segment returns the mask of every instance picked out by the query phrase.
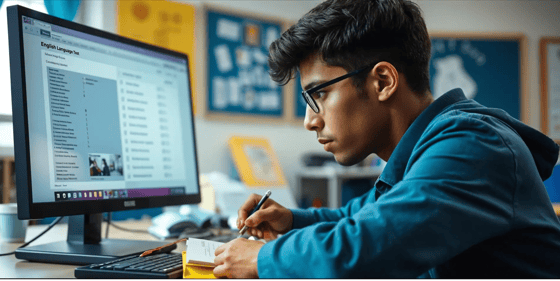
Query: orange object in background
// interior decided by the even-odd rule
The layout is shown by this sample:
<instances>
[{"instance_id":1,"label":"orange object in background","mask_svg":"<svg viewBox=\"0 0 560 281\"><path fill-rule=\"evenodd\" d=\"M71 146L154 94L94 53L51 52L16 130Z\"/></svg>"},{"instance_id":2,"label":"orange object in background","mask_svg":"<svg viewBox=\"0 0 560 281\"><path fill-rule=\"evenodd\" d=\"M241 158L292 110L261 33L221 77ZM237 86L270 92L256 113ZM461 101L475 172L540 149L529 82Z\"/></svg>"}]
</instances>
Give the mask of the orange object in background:
<instances>
[{"instance_id":1,"label":"orange object in background","mask_svg":"<svg viewBox=\"0 0 560 281\"><path fill-rule=\"evenodd\" d=\"M323 204L322 200L318 198L314 198L312 202L312 207L318 208L323 207L324 204Z\"/></svg>"}]
</instances>

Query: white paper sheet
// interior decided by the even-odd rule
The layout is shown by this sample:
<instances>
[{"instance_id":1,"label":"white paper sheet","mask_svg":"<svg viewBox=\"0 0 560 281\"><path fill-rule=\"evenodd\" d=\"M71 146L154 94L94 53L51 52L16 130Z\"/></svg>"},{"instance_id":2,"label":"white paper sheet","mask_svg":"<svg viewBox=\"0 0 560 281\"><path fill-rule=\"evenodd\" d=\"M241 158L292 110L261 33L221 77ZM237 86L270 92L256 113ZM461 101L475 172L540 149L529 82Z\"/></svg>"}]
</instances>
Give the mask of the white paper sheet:
<instances>
[{"instance_id":1,"label":"white paper sheet","mask_svg":"<svg viewBox=\"0 0 560 281\"><path fill-rule=\"evenodd\" d=\"M229 49L227 45L223 44L215 47L214 52L216 59L218 68L220 72L225 73L233 69L233 64L231 56L229 52Z\"/></svg>"},{"instance_id":2,"label":"white paper sheet","mask_svg":"<svg viewBox=\"0 0 560 281\"><path fill-rule=\"evenodd\" d=\"M235 42L236 42L240 41L241 37L241 27L238 23L230 21L226 19L219 19L217 23L217 36L223 39L229 40Z\"/></svg>"}]
</instances>

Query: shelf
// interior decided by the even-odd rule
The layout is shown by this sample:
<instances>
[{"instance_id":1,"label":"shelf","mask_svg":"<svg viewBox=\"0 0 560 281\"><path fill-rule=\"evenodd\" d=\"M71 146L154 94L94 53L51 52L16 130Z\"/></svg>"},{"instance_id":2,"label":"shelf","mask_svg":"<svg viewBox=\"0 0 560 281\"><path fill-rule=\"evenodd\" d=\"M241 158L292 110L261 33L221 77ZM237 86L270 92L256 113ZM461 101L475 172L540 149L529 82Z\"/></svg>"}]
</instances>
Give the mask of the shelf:
<instances>
[{"instance_id":1,"label":"shelf","mask_svg":"<svg viewBox=\"0 0 560 281\"><path fill-rule=\"evenodd\" d=\"M326 180L327 182L326 190L328 191L327 196L328 198L326 204L328 208L337 208L341 207L342 201L342 186L344 181L355 179L373 179L379 177L383 170L382 168L360 167L351 167L347 168L343 167L324 166L322 167L306 167L297 174L298 182L296 192L296 196L298 200L304 197L304 188L312 188L309 186L303 187L302 181L310 179L315 180Z\"/></svg>"}]
</instances>

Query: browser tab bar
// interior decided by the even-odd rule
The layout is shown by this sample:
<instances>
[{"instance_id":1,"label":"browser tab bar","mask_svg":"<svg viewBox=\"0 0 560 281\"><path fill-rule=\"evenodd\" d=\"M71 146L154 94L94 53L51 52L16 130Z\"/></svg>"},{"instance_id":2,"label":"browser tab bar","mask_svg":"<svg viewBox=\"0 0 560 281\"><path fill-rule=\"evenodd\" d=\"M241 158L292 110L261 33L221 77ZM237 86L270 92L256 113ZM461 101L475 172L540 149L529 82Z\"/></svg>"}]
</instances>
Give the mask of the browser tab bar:
<instances>
[{"instance_id":1,"label":"browser tab bar","mask_svg":"<svg viewBox=\"0 0 560 281\"><path fill-rule=\"evenodd\" d=\"M36 25L44 29L46 29L50 31L51 29L51 25L49 24L47 24L36 20L34 21L35 25Z\"/></svg>"}]
</instances>

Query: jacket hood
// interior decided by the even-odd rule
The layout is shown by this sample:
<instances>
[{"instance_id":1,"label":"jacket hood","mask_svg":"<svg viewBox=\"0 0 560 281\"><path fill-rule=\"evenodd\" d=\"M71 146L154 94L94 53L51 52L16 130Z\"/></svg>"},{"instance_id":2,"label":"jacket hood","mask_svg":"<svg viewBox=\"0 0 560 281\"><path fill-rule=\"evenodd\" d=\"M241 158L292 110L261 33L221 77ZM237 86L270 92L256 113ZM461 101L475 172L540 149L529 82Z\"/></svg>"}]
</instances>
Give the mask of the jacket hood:
<instances>
[{"instance_id":1,"label":"jacket hood","mask_svg":"<svg viewBox=\"0 0 560 281\"><path fill-rule=\"evenodd\" d=\"M464 100L451 106L452 108L466 112L477 113L490 116L499 119L509 125L523 140L529 149L535 162L541 178L544 180L548 179L551 175L554 167L557 164L560 146L547 136L535 129L514 118L503 110L494 108L488 108L481 105L473 100ZM458 91L463 92L459 89L453 89L454 92Z\"/></svg>"}]
</instances>

